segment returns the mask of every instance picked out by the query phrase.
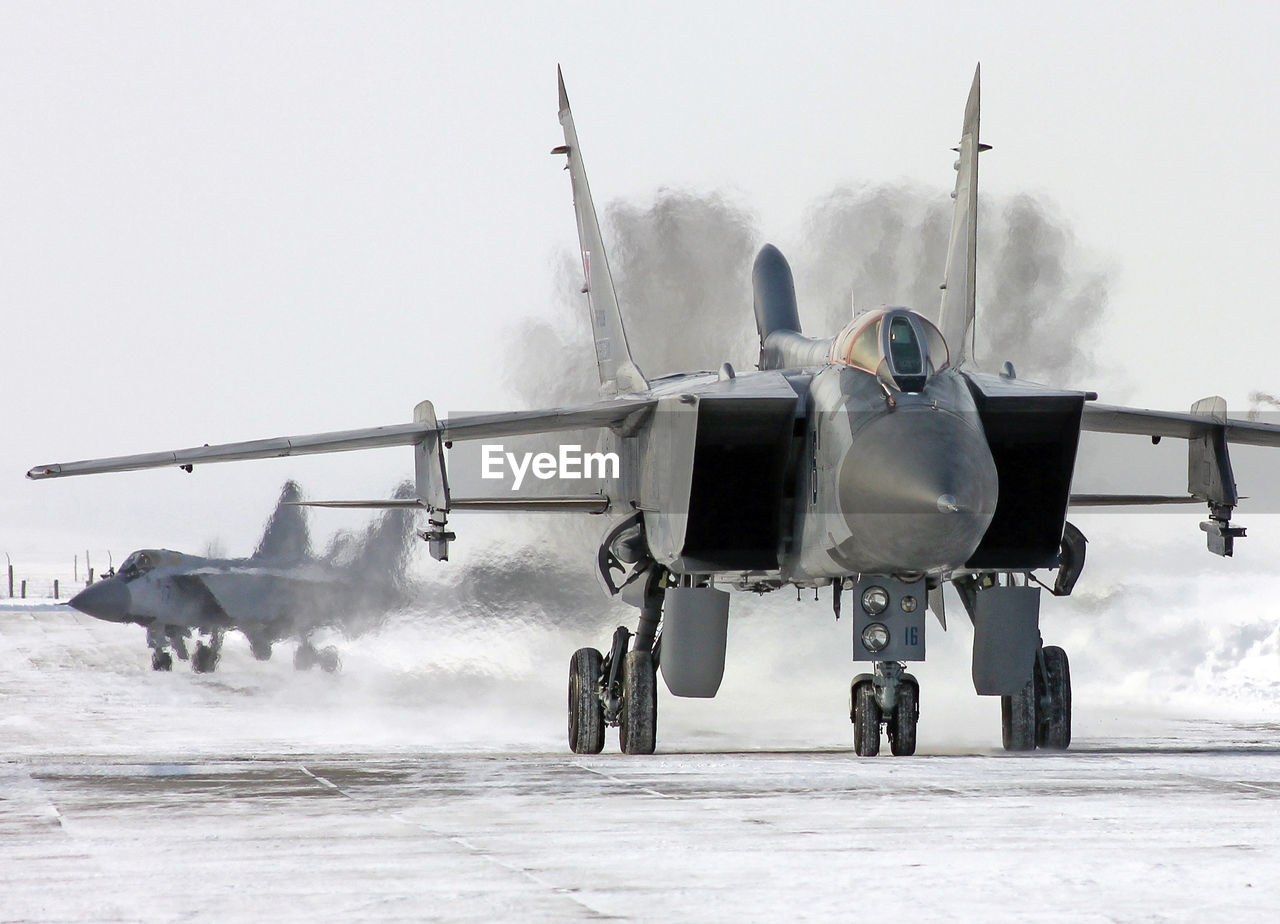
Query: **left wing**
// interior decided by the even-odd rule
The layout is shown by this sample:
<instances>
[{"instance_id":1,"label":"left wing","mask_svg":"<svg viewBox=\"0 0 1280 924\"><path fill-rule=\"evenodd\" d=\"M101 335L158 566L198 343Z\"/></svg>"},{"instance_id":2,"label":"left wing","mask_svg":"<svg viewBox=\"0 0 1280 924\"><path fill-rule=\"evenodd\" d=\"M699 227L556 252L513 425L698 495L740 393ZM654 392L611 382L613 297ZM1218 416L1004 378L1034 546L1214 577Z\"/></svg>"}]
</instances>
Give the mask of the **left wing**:
<instances>
[{"instance_id":1,"label":"left wing","mask_svg":"<svg viewBox=\"0 0 1280 924\"><path fill-rule=\"evenodd\" d=\"M1231 525L1230 519L1239 499L1229 454L1229 443L1280 448L1280 426L1227 417L1226 400L1215 396L1196 401L1188 414L1104 405L1085 404L1080 428L1085 431L1149 436L1154 442L1165 437L1186 439L1188 443L1188 495L1208 504L1209 520L1200 524L1210 551L1225 556L1232 555L1234 539L1245 536L1245 528ZM1080 496L1077 506L1106 504L1097 496ZM1128 496L1130 503L1174 503L1183 501L1166 498L1142 500Z\"/></svg>"},{"instance_id":2,"label":"left wing","mask_svg":"<svg viewBox=\"0 0 1280 924\"><path fill-rule=\"evenodd\" d=\"M1190 439L1203 437L1211 431L1221 429L1228 443L1275 447L1280 446L1280 426L1265 424L1254 421L1225 417L1225 402L1221 419L1194 411L1187 413L1171 412L1093 404L1085 404L1081 428L1087 431Z\"/></svg>"}]
</instances>

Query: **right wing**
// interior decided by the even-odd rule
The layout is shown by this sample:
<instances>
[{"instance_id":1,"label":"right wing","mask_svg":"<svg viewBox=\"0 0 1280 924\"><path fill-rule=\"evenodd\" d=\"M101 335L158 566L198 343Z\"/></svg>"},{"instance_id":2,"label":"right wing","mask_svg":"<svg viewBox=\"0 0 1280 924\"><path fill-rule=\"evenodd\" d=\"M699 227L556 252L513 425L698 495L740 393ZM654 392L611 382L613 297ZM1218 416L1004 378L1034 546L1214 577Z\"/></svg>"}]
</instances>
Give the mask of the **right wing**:
<instances>
[{"instance_id":1,"label":"right wing","mask_svg":"<svg viewBox=\"0 0 1280 924\"><path fill-rule=\"evenodd\" d=\"M433 423L424 422L220 444L151 453L37 465L28 471L27 478L43 479L177 466L188 470L196 464L285 457L421 444L436 438L443 442L544 433L600 427L632 427L657 404L654 398L621 398L579 407L458 416Z\"/></svg>"}]
</instances>

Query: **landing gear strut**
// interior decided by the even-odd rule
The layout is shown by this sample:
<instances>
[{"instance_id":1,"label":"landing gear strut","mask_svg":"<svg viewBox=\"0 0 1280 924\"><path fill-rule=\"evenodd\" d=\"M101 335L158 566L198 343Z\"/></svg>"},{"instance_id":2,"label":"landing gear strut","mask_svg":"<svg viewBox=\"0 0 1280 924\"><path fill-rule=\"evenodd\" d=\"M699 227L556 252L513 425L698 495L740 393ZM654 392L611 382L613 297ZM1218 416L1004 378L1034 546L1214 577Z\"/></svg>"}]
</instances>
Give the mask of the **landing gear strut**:
<instances>
[{"instance_id":1,"label":"landing gear strut","mask_svg":"<svg viewBox=\"0 0 1280 924\"><path fill-rule=\"evenodd\" d=\"M320 649L315 648L310 641L304 640L299 645L294 654L294 669L303 671L309 670L318 664L326 673L335 673L341 669L341 659L340 654L336 646L330 645Z\"/></svg>"},{"instance_id":2,"label":"landing gear strut","mask_svg":"<svg viewBox=\"0 0 1280 924\"><path fill-rule=\"evenodd\" d=\"M909 756L915 753L919 712L919 681L903 670L903 665L897 662L877 662L874 667L875 674L861 674L851 684L851 718L854 728L854 748L856 756L878 756L881 740L881 725L885 723L891 752L895 756Z\"/></svg>"},{"instance_id":3,"label":"landing gear strut","mask_svg":"<svg viewBox=\"0 0 1280 924\"><path fill-rule=\"evenodd\" d=\"M1005 750L1026 752L1039 748L1047 750L1065 750L1070 746L1072 701L1069 663L1065 650L1052 645L1038 650L1032 678L1019 693L1002 697L1002 742Z\"/></svg>"}]
</instances>

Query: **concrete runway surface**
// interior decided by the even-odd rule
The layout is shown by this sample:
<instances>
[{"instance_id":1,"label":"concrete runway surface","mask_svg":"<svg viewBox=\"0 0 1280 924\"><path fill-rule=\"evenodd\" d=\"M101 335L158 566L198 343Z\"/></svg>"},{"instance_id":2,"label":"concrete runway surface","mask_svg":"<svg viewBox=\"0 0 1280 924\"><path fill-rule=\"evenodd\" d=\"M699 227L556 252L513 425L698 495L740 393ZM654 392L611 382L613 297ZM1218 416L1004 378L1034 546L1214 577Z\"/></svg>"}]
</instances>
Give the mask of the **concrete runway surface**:
<instances>
[{"instance_id":1,"label":"concrete runway surface","mask_svg":"<svg viewBox=\"0 0 1280 924\"><path fill-rule=\"evenodd\" d=\"M794 722L766 708L729 704L735 719L706 734L708 703L695 721L665 691L660 702L659 754L647 759L617 755L614 739L600 757L574 757L563 745L563 637L554 633L522 655L510 651L423 666L410 653L444 648L457 631L430 636L404 626L347 643L343 675L295 674L288 645L264 665L233 639L216 675L152 674L140 629L101 624L61 607L24 610L0 607L0 921L575 920L579 919L708 920L848 919L889 914L912 920L1055 921L1272 921L1280 904L1280 725L1145 713L1078 719L1076 744L1067 754L1007 755L998 749L998 726L922 735L919 757L856 760L846 740L848 725L808 723L803 689ZM519 668L522 656L538 663L543 645L562 654L545 674ZM786 748L763 747L748 730L762 723ZM784 733L792 725L814 744L801 748Z\"/></svg>"}]
</instances>

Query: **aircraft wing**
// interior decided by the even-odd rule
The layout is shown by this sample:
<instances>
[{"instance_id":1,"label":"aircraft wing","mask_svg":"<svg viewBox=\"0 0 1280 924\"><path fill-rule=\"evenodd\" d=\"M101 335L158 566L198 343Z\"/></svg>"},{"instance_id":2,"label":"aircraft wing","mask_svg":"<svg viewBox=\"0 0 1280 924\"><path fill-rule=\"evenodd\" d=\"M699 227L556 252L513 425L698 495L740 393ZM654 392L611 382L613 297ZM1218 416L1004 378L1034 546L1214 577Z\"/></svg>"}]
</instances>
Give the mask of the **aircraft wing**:
<instances>
[{"instance_id":1,"label":"aircraft wing","mask_svg":"<svg viewBox=\"0 0 1280 924\"><path fill-rule=\"evenodd\" d=\"M1208 549L1215 554L1231 556L1234 539L1245 536L1245 528L1231 525L1231 516L1240 499L1230 460L1229 443L1280 448L1280 426L1228 417L1225 400L1215 396L1196 401L1189 413L1170 412L1094 404L1085 404L1080 429L1087 431L1149 436L1154 441L1164 437L1186 439L1188 443L1188 495L1208 504L1209 519L1199 525L1207 535ZM1102 505L1109 502L1103 498L1082 496L1077 505ZM1167 499L1151 499L1145 503L1174 502Z\"/></svg>"},{"instance_id":2,"label":"aircraft wing","mask_svg":"<svg viewBox=\"0 0 1280 924\"><path fill-rule=\"evenodd\" d=\"M1248 445L1280 447L1280 426L1235 418L1207 416L1203 413L1182 413L1092 404L1085 404L1081 428L1087 431L1190 439L1202 437L1219 427L1223 430L1227 442Z\"/></svg>"},{"instance_id":3,"label":"aircraft wing","mask_svg":"<svg viewBox=\"0 0 1280 924\"><path fill-rule=\"evenodd\" d=\"M28 471L27 478L42 479L176 466L188 469L197 464L340 452L419 444L436 433L441 441L481 439L581 429L630 425L655 406L656 398L621 398L578 407L488 414L464 414L434 423L424 422L229 443L133 455L37 465Z\"/></svg>"}]
</instances>

